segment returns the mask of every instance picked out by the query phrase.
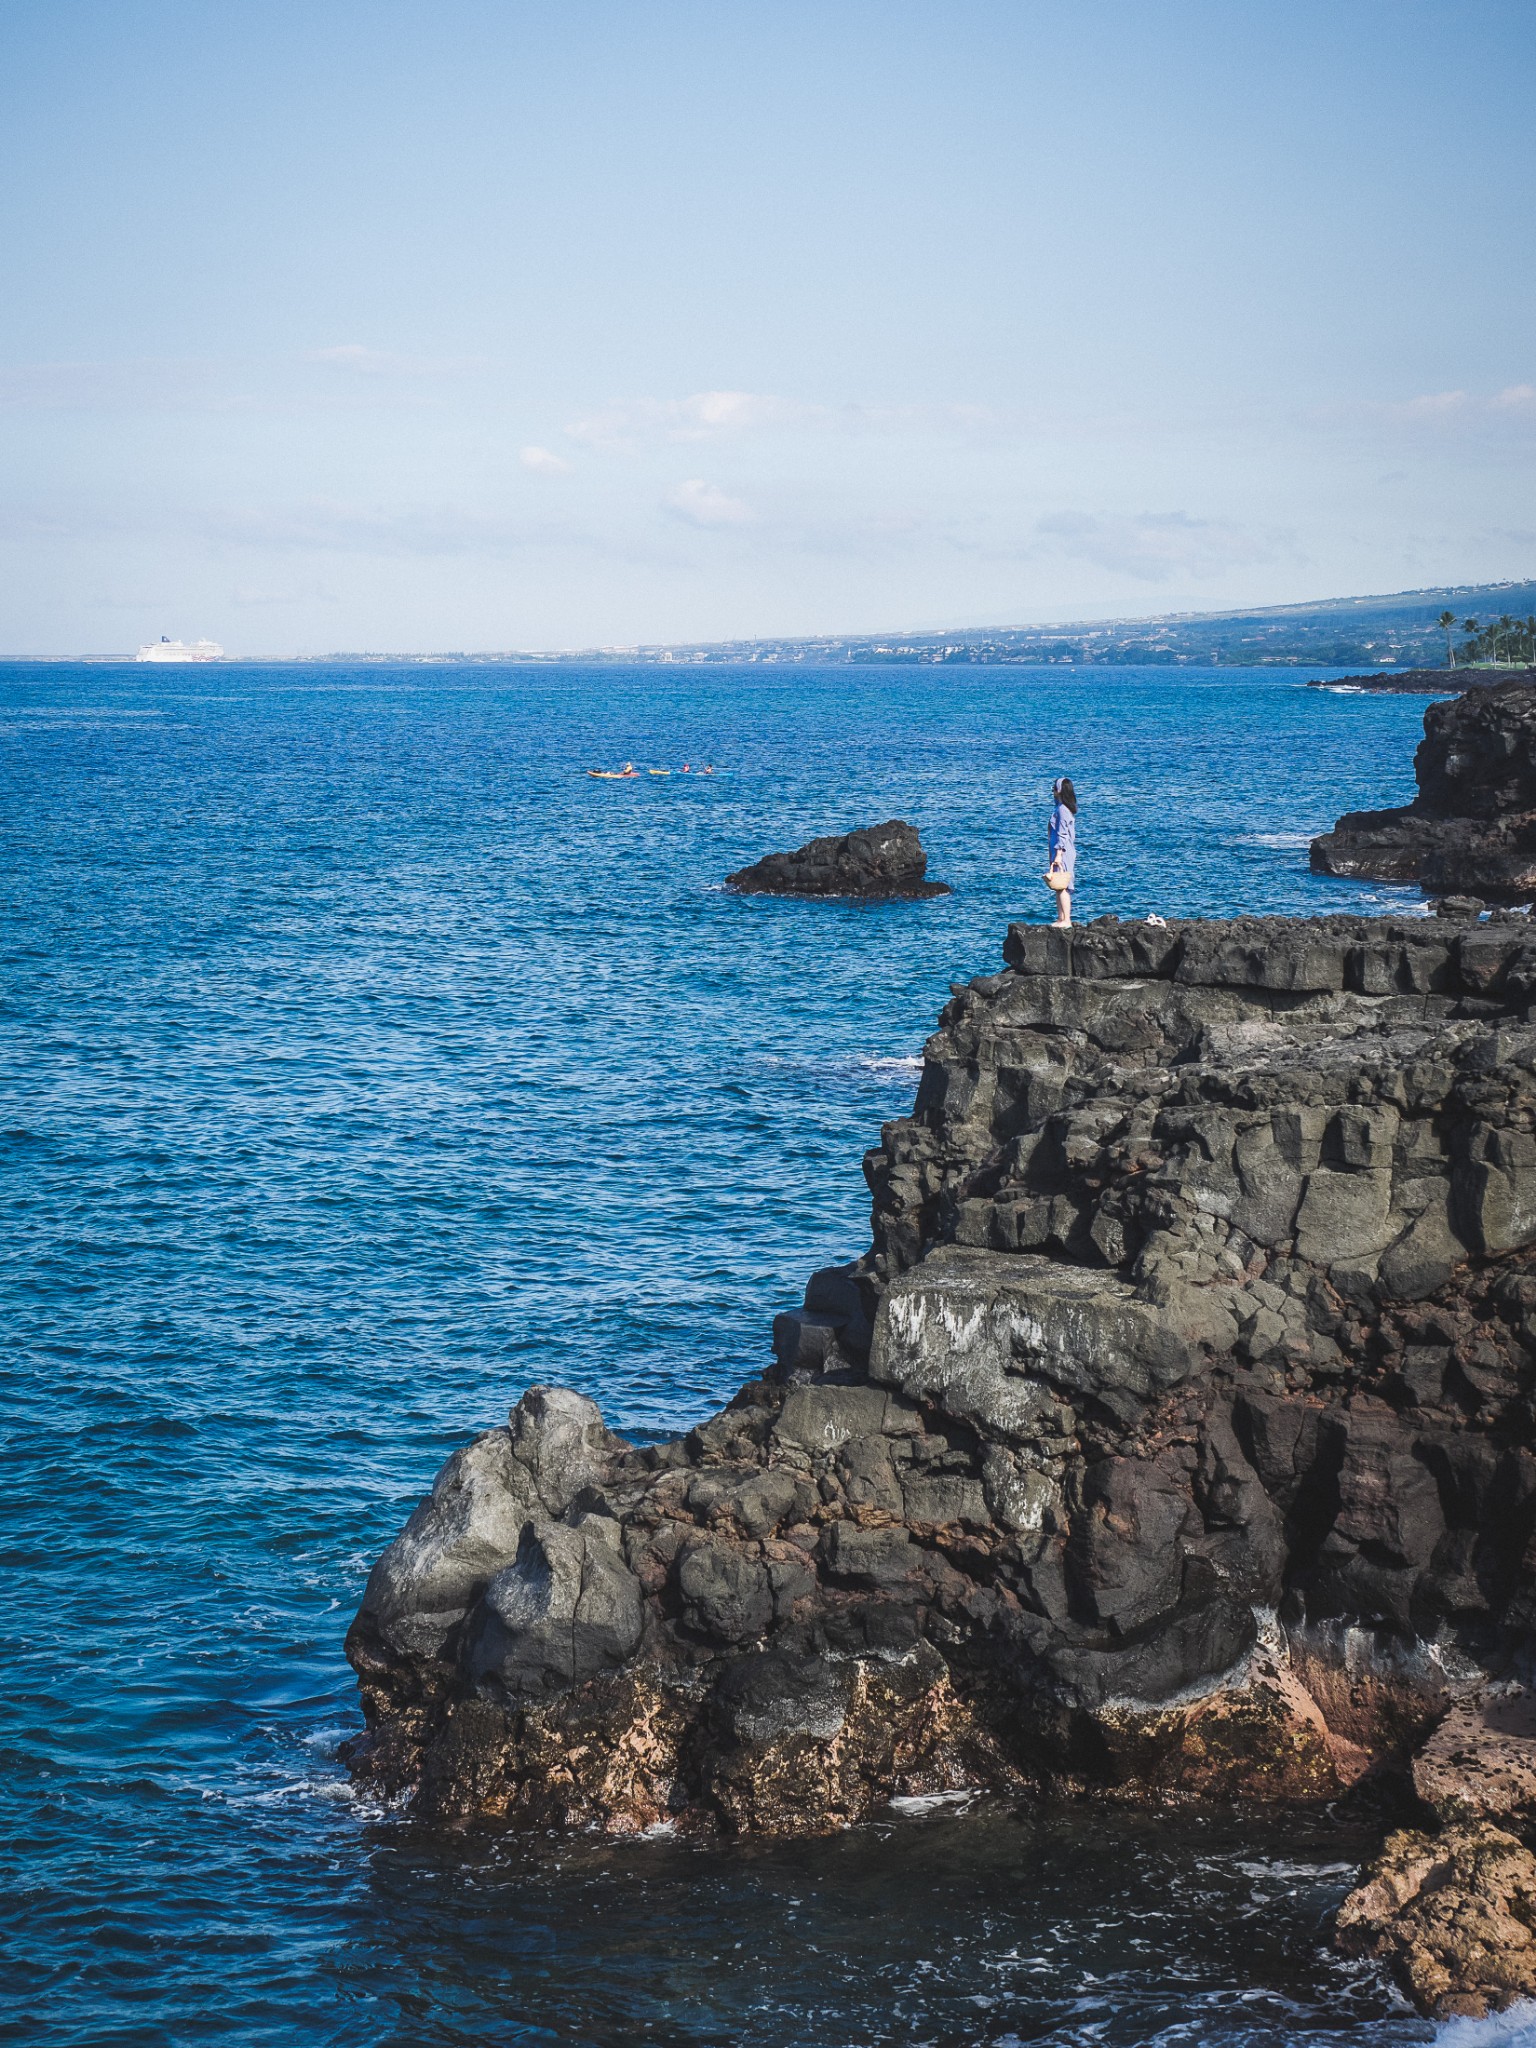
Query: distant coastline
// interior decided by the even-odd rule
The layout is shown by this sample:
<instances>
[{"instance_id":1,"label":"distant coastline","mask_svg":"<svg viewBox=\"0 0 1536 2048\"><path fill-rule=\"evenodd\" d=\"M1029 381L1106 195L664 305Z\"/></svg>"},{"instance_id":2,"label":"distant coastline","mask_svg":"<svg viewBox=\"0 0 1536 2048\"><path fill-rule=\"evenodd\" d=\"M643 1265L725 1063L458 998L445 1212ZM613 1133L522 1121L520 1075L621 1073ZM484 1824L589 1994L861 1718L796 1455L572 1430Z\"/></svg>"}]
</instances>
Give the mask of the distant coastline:
<instances>
[{"instance_id":1,"label":"distant coastline","mask_svg":"<svg viewBox=\"0 0 1536 2048\"><path fill-rule=\"evenodd\" d=\"M1329 599L1288 606L999 628L598 647L579 650L378 655L346 651L325 658L361 661L600 663L681 666L1101 666L1324 667L1395 670L1440 664L1445 654L1442 612L1536 614L1536 580L1520 582L1434 587L1392 594Z\"/></svg>"},{"instance_id":2,"label":"distant coastline","mask_svg":"<svg viewBox=\"0 0 1536 2048\"><path fill-rule=\"evenodd\" d=\"M1373 674L1351 675L1308 682L1308 688L1355 691L1384 694L1460 694L1471 688L1511 682L1536 683L1536 667L1460 667L1417 668Z\"/></svg>"},{"instance_id":3,"label":"distant coastline","mask_svg":"<svg viewBox=\"0 0 1536 2048\"><path fill-rule=\"evenodd\" d=\"M598 646L565 649L359 650L223 657L263 664L328 663L441 666L527 665L698 666L1011 666L1324 667L1351 671L1351 684L1395 690L1431 690L1442 686L1383 678L1380 671L1444 673L1446 612L1454 612L1456 633L1472 624L1466 613L1502 614L1457 652L1465 662L1503 653L1525 654L1536 630L1536 580L1439 587L1390 594L1319 600L1295 605L1011 627ZM90 661L93 665L135 659L129 653L33 659ZM1516 632L1516 644L1482 646L1509 626Z\"/></svg>"}]
</instances>

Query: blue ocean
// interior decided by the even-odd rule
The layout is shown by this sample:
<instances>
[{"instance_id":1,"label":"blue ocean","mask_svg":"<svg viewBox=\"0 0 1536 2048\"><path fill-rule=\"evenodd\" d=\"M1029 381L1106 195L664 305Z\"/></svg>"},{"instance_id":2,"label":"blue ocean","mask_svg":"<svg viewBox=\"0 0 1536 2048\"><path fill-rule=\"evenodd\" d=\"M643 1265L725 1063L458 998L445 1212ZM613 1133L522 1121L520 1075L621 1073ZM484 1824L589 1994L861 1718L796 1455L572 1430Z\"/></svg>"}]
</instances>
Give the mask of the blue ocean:
<instances>
[{"instance_id":1,"label":"blue ocean","mask_svg":"<svg viewBox=\"0 0 1536 2048\"><path fill-rule=\"evenodd\" d=\"M1298 671L333 665L0 668L0 825L4 838L0 1149L5 1313L1 2040L97 2048L751 2043L773 2048L1048 2044L1386 2044L1434 2038L1376 1974L1329 1957L1321 1932L1369 1840L1323 1819L934 1809L808 1844L695 1845L434 1832L354 1797L335 1756L360 1719L341 1641L368 1567L450 1451L540 1380L580 1387L626 1432L669 1435L707 1413L766 1362L771 1315L798 1302L807 1275L868 1241L861 1154L911 1104L923 1043L954 980L997 969L1006 922L1054 912L1041 881L1051 777L1071 773L1080 795L1078 916L1400 909L1413 894L1311 878L1305 846L1344 809L1406 800L1425 699L1307 690ZM722 877L768 850L897 815L917 823L948 898L877 906L734 898ZM1526 2038L1508 2021L1439 2030L1459 2042ZM621 783L587 776L628 759L650 772Z\"/></svg>"}]
</instances>

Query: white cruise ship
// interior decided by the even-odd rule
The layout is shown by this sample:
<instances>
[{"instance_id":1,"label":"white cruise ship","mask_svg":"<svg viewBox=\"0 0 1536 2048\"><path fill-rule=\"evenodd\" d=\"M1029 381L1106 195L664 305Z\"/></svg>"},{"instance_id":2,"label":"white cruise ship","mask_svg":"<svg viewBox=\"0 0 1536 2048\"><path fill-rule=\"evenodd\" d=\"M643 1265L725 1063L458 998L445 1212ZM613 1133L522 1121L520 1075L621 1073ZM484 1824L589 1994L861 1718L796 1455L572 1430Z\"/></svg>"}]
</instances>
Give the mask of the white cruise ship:
<instances>
[{"instance_id":1,"label":"white cruise ship","mask_svg":"<svg viewBox=\"0 0 1536 2048\"><path fill-rule=\"evenodd\" d=\"M179 663L212 661L224 658L224 648L208 638L189 643L162 636L160 641L140 646L136 659L141 662L170 662Z\"/></svg>"}]
</instances>

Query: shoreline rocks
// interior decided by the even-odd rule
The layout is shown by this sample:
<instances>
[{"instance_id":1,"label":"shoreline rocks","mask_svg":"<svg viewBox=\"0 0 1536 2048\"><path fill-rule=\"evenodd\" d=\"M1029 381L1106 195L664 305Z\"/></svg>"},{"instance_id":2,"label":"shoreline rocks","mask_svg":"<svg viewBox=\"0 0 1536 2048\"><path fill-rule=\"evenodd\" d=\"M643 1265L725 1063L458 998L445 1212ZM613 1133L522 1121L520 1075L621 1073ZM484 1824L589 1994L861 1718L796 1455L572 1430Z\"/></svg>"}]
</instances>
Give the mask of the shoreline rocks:
<instances>
[{"instance_id":1,"label":"shoreline rocks","mask_svg":"<svg viewBox=\"0 0 1536 2048\"><path fill-rule=\"evenodd\" d=\"M368 1724L347 1758L355 1775L435 1821L487 1818L518 1826L788 1833L846 1825L896 1797L982 1786L1015 1798L1319 1801L1391 1785L1424 1816L1427 1847L1391 1845L1339 1935L1393 1965L1425 2007L1516 1994L1470 1947L1459 1963L1425 1887L1501 1885L1488 1911L1523 1926L1536 1768L1524 1713L1536 1627L1536 934L1528 925L1333 918L1009 928L1004 969L958 988L929 1043L915 1106L867 1157L873 1241L861 1259L818 1275L774 1328L774 1361L718 1414L669 1444L629 1445L582 1395L541 1387L455 1455L374 1571L347 1640Z\"/></svg>"},{"instance_id":2,"label":"shoreline rocks","mask_svg":"<svg viewBox=\"0 0 1536 2048\"><path fill-rule=\"evenodd\" d=\"M1438 694L1457 695L1474 688L1495 686L1512 680L1536 685L1536 669L1526 668L1480 670L1436 667L1310 680L1305 687L1324 690L1345 690L1377 694Z\"/></svg>"},{"instance_id":3,"label":"shoreline rocks","mask_svg":"<svg viewBox=\"0 0 1536 2048\"><path fill-rule=\"evenodd\" d=\"M927 859L916 828L901 819L843 834L816 838L795 851L773 853L727 877L727 885L741 893L812 897L891 898L930 898L952 893L948 885L926 879Z\"/></svg>"},{"instance_id":4,"label":"shoreline rocks","mask_svg":"<svg viewBox=\"0 0 1536 2048\"><path fill-rule=\"evenodd\" d=\"M1336 1939L1344 1953L1386 1962L1420 2010L1433 2018L1480 2017L1536 1994L1536 1858L1516 1836L1484 1821L1458 1824L1433 1835L1412 1829L1394 1832L1339 1911Z\"/></svg>"},{"instance_id":5,"label":"shoreline rocks","mask_svg":"<svg viewBox=\"0 0 1536 2048\"><path fill-rule=\"evenodd\" d=\"M1342 877L1418 883L1427 893L1469 894L1504 904L1527 901L1536 893L1536 686L1515 679L1481 686L1456 699L1430 705L1425 712L1425 737L1414 755L1418 794L1407 807L1346 814L1311 846L1312 871Z\"/></svg>"}]
</instances>

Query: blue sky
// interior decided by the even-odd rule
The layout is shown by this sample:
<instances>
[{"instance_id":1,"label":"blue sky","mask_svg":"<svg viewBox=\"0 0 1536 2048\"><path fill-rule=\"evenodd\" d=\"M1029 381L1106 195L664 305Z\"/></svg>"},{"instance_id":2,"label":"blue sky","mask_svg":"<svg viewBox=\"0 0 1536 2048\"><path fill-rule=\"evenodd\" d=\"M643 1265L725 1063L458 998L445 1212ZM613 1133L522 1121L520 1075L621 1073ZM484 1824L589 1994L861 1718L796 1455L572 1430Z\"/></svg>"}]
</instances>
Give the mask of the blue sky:
<instances>
[{"instance_id":1,"label":"blue sky","mask_svg":"<svg viewBox=\"0 0 1536 2048\"><path fill-rule=\"evenodd\" d=\"M1258 603L1536 573L1536 7L1531 0L911 3L393 0L0 0L0 653L107 653L159 633L216 636L233 652L536 647L1023 621Z\"/></svg>"}]
</instances>

